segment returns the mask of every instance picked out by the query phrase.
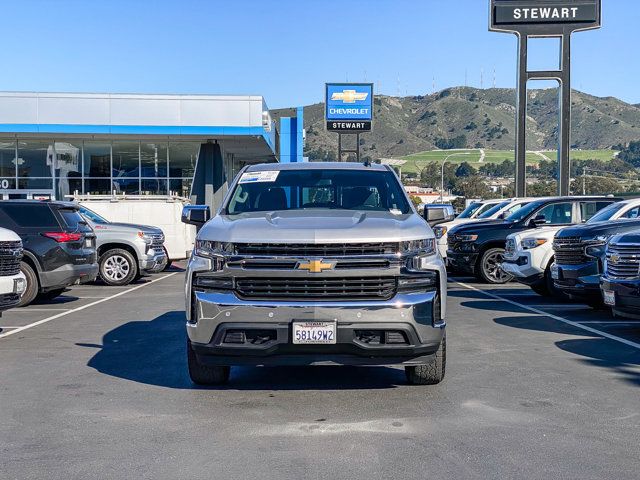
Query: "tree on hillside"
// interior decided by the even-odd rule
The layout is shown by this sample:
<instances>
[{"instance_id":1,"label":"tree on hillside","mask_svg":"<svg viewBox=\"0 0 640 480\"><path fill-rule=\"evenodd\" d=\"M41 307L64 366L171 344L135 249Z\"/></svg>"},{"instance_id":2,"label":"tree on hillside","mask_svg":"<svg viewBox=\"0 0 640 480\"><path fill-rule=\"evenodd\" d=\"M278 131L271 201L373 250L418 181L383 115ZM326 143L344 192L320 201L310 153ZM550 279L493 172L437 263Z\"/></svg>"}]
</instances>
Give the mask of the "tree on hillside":
<instances>
[{"instance_id":1,"label":"tree on hillside","mask_svg":"<svg viewBox=\"0 0 640 480\"><path fill-rule=\"evenodd\" d=\"M456 170L456 177L466 177L473 176L477 174L477 171L472 165L465 161L460 164Z\"/></svg>"},{"instance_id":2,"label":"tree on hillside","mask_svg":"<svg viewBox=\"0 0 640 480\"><path fill-rule=\"evenodd\" d=\"M584 189L587 195L605 195L622 193L626 192L626 188L617 180L613 178L599 177L588 177L584 178L578 178L572 182L572 192L578 194L582 194L583 190L583 186L587 188Z\"/></svg>"},{"instance_id":3,"label":"tree on hillside","mask_svg":"<svg viewBox=\"0 0 640 480\"><path fill-rule=\"evenodd\" d=\"M493 194L493 193L481 176L472 176L470 177L458 179L452 190L454 194L462 196L466 198L490 198Z\"/></svg>"},{"instance_id":4,"label":"tree on hillside","mask_svg":"<svg viewBox=\"0 0 640 480\"><path fill-rule=\"evenodd\" d=\"M444 150L457 149L461 149L466 148L467 144L467 140L466 135L463 134L450 139L444 138L437 138L434 143L437 148Z\"/></svg>"},{"instance_id":5,"label":"tree on hillside","mask_svg":"<svg viewBox=\"0 0 640 480\"><path fill-rule=\"evenodd\" d=\"M640 167L640 141L633 141L635 142L630 142L629 146L622 149L618 156L619 159L632 165L635 167Z\"/></svg>"},{"instance_id":6,"label":"tree on hillside","mask_svg":"<svg viewBox=\"0 0 640 480\"><path fill-rule=\"evenodd\" d=\"M531 197L536 197L553 196L557 194L557 183L554 179L554 181L539 181L533 184L527 185L526 194Z\"/></svg>"}]
</instances>

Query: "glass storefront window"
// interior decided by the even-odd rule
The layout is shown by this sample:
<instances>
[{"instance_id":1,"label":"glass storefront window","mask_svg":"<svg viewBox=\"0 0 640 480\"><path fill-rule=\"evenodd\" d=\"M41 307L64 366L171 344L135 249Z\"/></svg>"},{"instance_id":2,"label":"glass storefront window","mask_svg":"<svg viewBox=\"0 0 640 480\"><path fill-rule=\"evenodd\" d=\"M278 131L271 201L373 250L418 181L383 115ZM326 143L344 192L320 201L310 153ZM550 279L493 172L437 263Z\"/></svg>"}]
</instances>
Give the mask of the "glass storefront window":
<instances>
[{"instance_id":1,"label":"glass storefront window","mask_svg":"<svg viewBox=\"0 0 640 480\"><path fill-rule=\"evenodd\" d=\"M146 179L144 178L140 181L142 182L141 195L167 195L167 178L162 178Z\"/></svg>"},{"instance_id":2,"label":"glass storefront window","mask_svg":"<svg viewBox=\"0 0 640 480\"><path fill-rule=\"evenodd\" d=\"M18 177L35 177L48 178L52 177L55 161L55 152L53 143L40 140L20 140L18 143Z\"/></svg>"},{"instance_id":3,"label":"glass storefront window","mask_svg":"<svg viewBox=\"0 0 640 480\"><path fill-rule=\"evenodd\" d=\"M6 139L8 140L0 140L0 177L13 177L15 181L16 171L16 140Z\"/></svg>"},{"instance_id":4,"label":"glass storefront window","mask_svg":"<svg viewBox=\"0 0 640 480\"><path fill-rule=\"evenodd\" d=\"M113 176L115 178L127 177L134 178L140 177L139 150L140 146L139 142L125 142L113 141L112 154Z\"/></svg>"},{"instance_id":5,"label":"glass storefront window","mask_svg":"<svg viewBox=\"0 0 640 480\"><path fill-rule=\"evenodd\" d=\"M189 197L191 192L192 178L182 178L180 179L170 179L169 184L170 193L175 194L182 197Z\"/></svg>"},{"instance_id":6,"label":"glass storefront window","mask_svg":"<svg viewBox=\"0 0 640 480\"><path fill-rule=\"evenodd\" d=\"M189 178L193 177L200 149L200 142L173 142L169 144L169 169L170 177L178 177Z\"/></svg>"},{"instance_id":7,"label":"glass storefront window","mask_svg":"<svg viewBox=\"0 0 640 480\"><path fill-rule=\"evenodd\" d=\"M86 178L84 181L84 194L103 195L111 195L111 183L110 179L96 178Z\"/></svg>"},{"instance_id":8,"label":"glass storefront window","mask_svg":"<svg viewBox=\"0 0 640 480\"><path fill-rule=\"evenodd\" d=\"M139 178L132 179L126 178L113 178L113 190L115 190L116 194L128 194L135 195L139 194Z\"/></svg>"},{"instance_id":9,"label":"glass storefront window","mask_svg":"<svg viewBox=\"0 0 640 480\"><path fill-rule=\"evenodd\" d=\"M84 141L84 152L83 156L84 162L84 177L105 177L109 178L111 175L111 145L107 142Z\"/></svg>"},{"instance_id":10,"label":"glass storefront window","mask_svg":"<svg viewBox=\"0 0 640 480\"><path fill-rule=\"evenodd\" d=\"M82 158L82 141L56 141L54 145L56 158L55 170L56 186L56 195L58 199L64 200L66 195L72 194L76 191L81 192L82 188L81 160Z\"/></svg>"},{"instance_id":11,"label":"glass storefront window","mask_svg":"<svg viewBox=\"0 0 640 480\"><path fill-rule=\"evenodd\" d=\"M167 177L167 142L153 143L149 143L141 142L141 177L151 177L156 178Z\"/></svg>"},{"instance_id":12,"label":"glass storefront window","mask_svg":"<svg viewBox=\"0 0 640 480\"><path fill-rule=\"evenodd\" d=\"M53 190L53 182L51 178L36 178L31 177L27 178L18 178L18 189L30 189Z\"/></svg>"}]
</instances>

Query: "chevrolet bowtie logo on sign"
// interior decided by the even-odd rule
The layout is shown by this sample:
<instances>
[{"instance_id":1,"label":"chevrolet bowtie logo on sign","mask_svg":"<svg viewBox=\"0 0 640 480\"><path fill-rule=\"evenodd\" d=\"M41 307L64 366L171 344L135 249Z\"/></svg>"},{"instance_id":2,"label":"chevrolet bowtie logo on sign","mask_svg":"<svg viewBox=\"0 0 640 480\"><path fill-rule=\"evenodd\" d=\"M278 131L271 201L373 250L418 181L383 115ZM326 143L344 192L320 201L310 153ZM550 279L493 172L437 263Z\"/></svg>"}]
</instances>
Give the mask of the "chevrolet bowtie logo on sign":
<instances>
[{"instance_id":1,"label":"chevrolet bowtie logo on sign","mask_svg":"<svg viewBox=\"0 0 640 480\"><path fill-rule=\"evenodd\" d=\"M354 90L344 90L341 92L334 92L331 97L331 100L340 100L345 103L349 103L352 104L357 102L355 101L365 101L368 97L369 94L365 92L357 92Z\"/></svg>"},{"instance_id":2,"label":"chevrolet bowtie logo on sign","mask_svg":"<svg viewBox=\"0 0 640 480\"><path fill-rule=\"evenodd\" d=\"M331 270L335 267L335 263L327 262L320 260L310 260L306 262L299 262L296 269L302 270L306 270L310 273L321 273L326 270Z\"/></svg>"},{"instance_id":3,"label":"chevrolet bowtie logo on sign","mask_svg":"<svg viewBox=\"0 0 640 480\"><path fill-rule=\"evenodd\" d=\"M350 132L354 133L366 131L370 131L373 117L373 84L326 84L326 113L325 117L327 124L327 130L337 132Z\"/></svg>"}]
</instances>

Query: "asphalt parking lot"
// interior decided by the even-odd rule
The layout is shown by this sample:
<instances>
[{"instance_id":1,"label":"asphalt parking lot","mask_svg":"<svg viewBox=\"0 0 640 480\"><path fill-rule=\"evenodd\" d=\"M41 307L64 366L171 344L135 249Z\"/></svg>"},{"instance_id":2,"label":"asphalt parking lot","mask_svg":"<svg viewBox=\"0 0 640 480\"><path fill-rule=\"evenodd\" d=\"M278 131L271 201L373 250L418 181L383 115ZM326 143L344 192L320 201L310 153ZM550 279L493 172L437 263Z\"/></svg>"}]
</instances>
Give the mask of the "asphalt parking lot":
<instances>
[{"instance_id":1,"label":"asphalt parking lot","mask_svg":"<svg viewBox=\"0 0 640 480\"><path fill-rule=\"evenodd\" d=\"M408 386L401 368L240 368L232 371L231 383L223 388L195 388L188 380L184 356L183 275L179 270L146 279L130 287L77 286L55 301L5 313L0 325L0 478L209 478L351 478L526 478L637 479L640 468L640 323L620 320L582 306L545 300L516 284L491 288L467 279L452 280L449 293L447 379L436 387Z\"/></svg>"}]
</instances>

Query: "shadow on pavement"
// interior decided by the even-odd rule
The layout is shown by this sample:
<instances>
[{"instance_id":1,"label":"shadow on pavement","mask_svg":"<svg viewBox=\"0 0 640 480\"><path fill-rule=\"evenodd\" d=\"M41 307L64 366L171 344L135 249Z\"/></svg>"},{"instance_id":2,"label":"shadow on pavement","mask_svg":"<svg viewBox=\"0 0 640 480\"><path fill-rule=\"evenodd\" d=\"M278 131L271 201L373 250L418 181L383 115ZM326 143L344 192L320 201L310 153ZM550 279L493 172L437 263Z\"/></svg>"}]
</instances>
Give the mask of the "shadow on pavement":
<instances>
[{"instance_id":1,"label":"shadow on pavement","mask_svg":"<svg viewBox=\"0 0 640 480\"><path fill-rule=\"evenodd\" d=\"M580 361L589 365L610 369L622 375L624 380L640 387L640 372L633 367L640 365L640 351L633 347L593 334L593 338L582 338L558 341L554 344L562 350L582 357ZM493 319L496 324L520 329L585 337L591 334L588 332L543 316L519 316L517 317L506 317Z\"/></svg>"},{"instance_id":2,"label":"shadow on pavement","mask_svg":"<svg viewBox=\"0 0 640 480\"><path fill-rule=\"evenodd\" d=\"M164 314L151 321L133 321L117 327L106 334L101 345L79 343L78 346L98 349L88 363L90 367L104 374L140 383L178 389L202 389L192 384L187 373L184 311L173 311ZM229 385L214 388L224 390L292 390L354 389L386 389L407 384L403 369L383 367L301 367L261 368L235 367L232 371Z\"/></svg>"}]
</instances>

